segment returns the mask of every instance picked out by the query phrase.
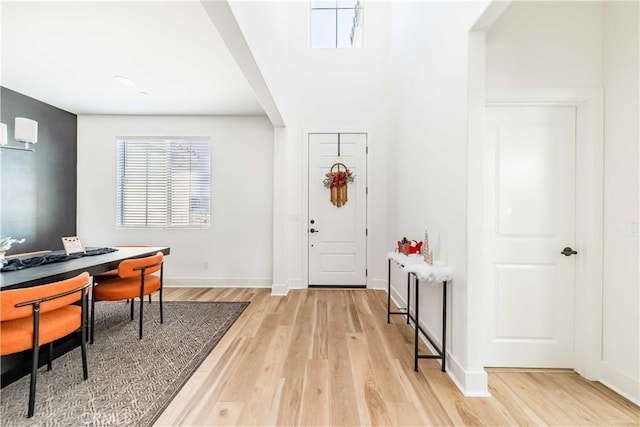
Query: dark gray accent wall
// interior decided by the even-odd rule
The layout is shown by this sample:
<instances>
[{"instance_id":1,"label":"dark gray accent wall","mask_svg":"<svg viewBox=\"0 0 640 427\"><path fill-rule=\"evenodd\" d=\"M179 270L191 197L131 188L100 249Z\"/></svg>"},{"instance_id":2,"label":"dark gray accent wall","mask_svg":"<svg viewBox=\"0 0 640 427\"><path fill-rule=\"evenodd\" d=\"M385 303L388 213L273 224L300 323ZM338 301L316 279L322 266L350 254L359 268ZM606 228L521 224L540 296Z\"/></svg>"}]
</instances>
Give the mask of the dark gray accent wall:
<instances>
[{"instance_id":1,"label":"dark gray accent wall","mask_svg":"<svg viewBox=\"0 0 640 427\"><path fill-rule=\"evenodd\" d=\"M73 114L11 90L0 86L0 122L7 124L9 145L24 146L14 139L14 117L24 117L38 121L38 143L34 146L35 152L0 149L0 235L18 238L26 238L25 243L13 246L7 254L45 250L62 249L61 236L76 236L77 150L77 116Z\"/></svg>"}]
</instances>

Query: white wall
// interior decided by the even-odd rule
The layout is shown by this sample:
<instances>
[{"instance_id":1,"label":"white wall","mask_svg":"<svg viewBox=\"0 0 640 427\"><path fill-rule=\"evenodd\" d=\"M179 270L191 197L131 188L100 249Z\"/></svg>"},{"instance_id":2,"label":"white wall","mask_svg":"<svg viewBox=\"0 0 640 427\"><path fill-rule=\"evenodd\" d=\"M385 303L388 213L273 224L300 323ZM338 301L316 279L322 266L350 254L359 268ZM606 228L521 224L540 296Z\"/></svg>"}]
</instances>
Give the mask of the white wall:
<instances>
[{"instance_id":1,"label":"white wall","mask_svg":"<svg viewBox=\"0 0 640 427\"><path fill-rule=\"evenodd\" d=\"M639 143L638 2L513 2L486 33L486 87L572 87L581 86L604 87L605 98L604 173L604 249L602 362L599 377L602 382L636 402L640 401L639 367L640 363L640 306L638 284L638 236L632 232L633 223L638 223L638 149Z\"/></svg>"},{"instance_id":2,"label":"white wall","mask_svg":"<svg viewBox=\"0 0 640 427\"><path fill-rule=\"evenodd\" d=\"M602 382L606 384L640 404L640 314L638 230L639 200L639 103L639 62L639 2L606 2L604 9L604 60L603 65L605 93L605 137L604 250L604 278Z\"/></svg>"},{"instance_id":3,"label":"white wall","mask_svg":"<svg viewBox=\"0 0 640 427\"><path fill-rule=\"evenodd\" d=\"M276 210L283 224L285 241L284 256L280 261L286 269L287 286L293 288L306 287L306 239L307 217L305 175L307 131L360 131L369 133L369 198L371 202L368 214L369 237L372 250L369 267L369 286L384 287L386 283L386 268L385 253L389 248L387 240L387 201L386 197L388 164L387 157L390 124L387 98L388 4L381 2L365 3L365 47L361 49L310 49L309 44L309 2L291 2L263 2L258 7L259 13L255 12L254 3L232 2L232 9L255 58L286 121L285 140L281 151L277 149L275 163L279 165L276 171L277 182L284 186L285 197L276 201ZM284 31L288 37L286 58L280 56Z\"/></svg>"},{"instance_id":4,"label":"white wall","mask_svg":"<svg viewBox=\"0 0 640 427\"><path fill-rule=\"evenodd\" d=\"M387 150L391 140L387 96L388 4L383 2L371 2L364 4L365 46L359 49L310 49L309 44L309 2L292 2L289 7L290 19L289 34L290 42L288 100L291 107L287 115L287 143L290 169L288 211L290 217L300 217L302 224L290 223L289 244L292 251L303 255L289 261L289 275L291 283L306 286L306 232L307 226L306 187L303 186L306 160L306 131L342 131L347 130L368 132L369 155L368 159L370 208L368 212L369 241L372 252L369 257L369 287L386 287L386 270L385 253L389 248L387 244Z\"/></svg>"},{"instance_id":5,"label":"white wall","mask_svg":"<svg viewBox=\"0 0 640 427\"><path fill-rule=\"evenodd\" d=\"M229 2L232 11L254 56L255 61L259 64L260 70L280 111L284 115L287 110L287 93L289 62L289 1L241 1L233 0Z\"/></svg>"},{"instance_id":6,"label":"white wall","mask_svg":"<svg viewBox=\"0 0 640 427\"><path fill-rule=\"evenodd\" d=\"M602 86L602 2L525 2L512 3L491 27L486 36L486 71L487 87L508 87L551 86L567 87L582 86Z\"/></svg>"},{"instance_id":7,"label":"white wall","mask_svg":"<svg viewBox=\"0 0 640 427\"><path fill-rule=\"evenodd\" d=\"M80 115L78 119L78 185L77 232L87 246L107 246L121 244L167 245L172 248L166 264L166 282L168 286L271 286L272 269L273 145L273 128L266 117L258 116L237 117L227 116L92 116ZM116 228L115 204L116 190L116 140L118 136L135 136L139 135L170 136L211 136L212 177L211 196L211 227L207 229L160 229L156 230Z\"/></svg>"},{"instance_id":8,"label":"white wall","mask_svg":"<svg viewBox=\"0 0 640 427\"><path fill-rule=\"evenodd\" d=\"M467 283L467 63L469 30L486 7L487 2L397 2L392 5L391 52L393 97L392 102L396 126L393 134L394 186L390 191L389 203L393 211L390 226L390 240L405 236L411 239L422 240L425 229L429 230L431 240L437 242L436 258L446 262L454 271L454 278L451 284L448 336L450 358L447 368L461 389L469 395L486 393L486 376L478 355L481 351L473 341L473 337L481 332L481 319L469 318L469 291ZM421 295L421 320L434 337L440 337L441 288L424 286ZM403 298L405 284L401 280L396 290Z\"/></svg>"}]
</instances>

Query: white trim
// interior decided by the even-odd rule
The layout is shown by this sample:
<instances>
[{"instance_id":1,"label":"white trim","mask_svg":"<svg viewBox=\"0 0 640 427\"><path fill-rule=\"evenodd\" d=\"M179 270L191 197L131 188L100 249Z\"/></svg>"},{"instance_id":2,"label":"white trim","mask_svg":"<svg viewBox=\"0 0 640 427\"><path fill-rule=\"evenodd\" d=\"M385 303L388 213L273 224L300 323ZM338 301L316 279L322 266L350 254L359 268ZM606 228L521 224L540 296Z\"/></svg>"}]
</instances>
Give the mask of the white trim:
<instances>
[{"instance_id":1,"label":"white trim","mask_svg":"<svg viewBox=\"0 0 640 427\"><path fill-rule=\"evenodd\" d=\"M486 106L521 106L525 105L554 106L576 106L576 246L581 255L576 260L575 316L575 331L574 370L591 381L600 377L600 362L602 350L602 316L603 256L602 252L603 232L603 129L603 89L595 87L583 88L486 88ZM484 236L473 236L481 241L474 240L475 247L483 247ZM483 176L470 176L470 181L483 182ZM470 199L470 210L482 211L482 206L471 206L474 200ZM473 169L470 174L479 172Z\"/></svg>"},{"instance_id":2,"label":"white trim","mask_svg":"<svg viewBox=\"0 0 640 427\"><path fill-rule=\"evenodd\" d=\"M287 229L288 225L285 213L287 203L286 198L287 192L285 187L281 184L287 177L286 166L286 157L287 129L283 127L274 127L273 172L273 210L272 251L272 281L276 287L283 282L286 287L287 277L287 261L288 261L286 248L287 236Z\"/></svg>"},{"instance_id":3,"label":"white trim","mask_svg":"<svg viewBox=\"0 0 640 427\"><path fill-rule=\"evenodd\" d=\"M474 371L483 371L484 364L483 317L483 248L476 245L482 243L482 236L484 232L484 218L482 210L478 210L476 206L483 206L484 189L482 180L476 178L484 176L484 140L485 82L485 64L486 60L485 43L486 33L481 31L471 31L468 37L468 73L467 160L467 255L466 294L463 299L466 305L466 367L459 372ZM488 393L488 385L485 374L485 384L475 386L479 393Z\"/></svg>"},{"instance_id":4,"label":"white trim","mask_svg":"<svg viewBox=\"0 0 640 427\"><path fill-rule=\"evenodd\" d=\"M289 288L286 284L273 284L271 287L271 296L285 296L288 294Z\"/></svg>"},{"instance_id":5,"label":"white trim","mask_svg":"<svg viewBox=\"0 0 640 427\"><path fill-rule=\"evenodd\" d=\"M600 382L614 391L637 405L640 405L640 385L637 378L633 378L625 373L603 361L601 362L600 377Z\"/></svg>"},{"instance_id":6,"label":"white trim","mask_svg":"<svg viewBox=\"0 0 640 427\"><path fill-rule=\"evenodd\" d=\"M236 277L232 278L220 277L164 277L163 282L163 287L173 287L177 288L186 287L209 288L272 288L272 278L240 278Z\"/></svg>"},{"instance_id":7,"label":"white trim","mask_svg":"<svg viewBox=\"0 0 640 427\"><path fill-rule=\"evenodd\" d=\"M309 138L309 134L329 134L342 133L365 134L367 151L366 160L368 193L366 197L367 202L366 207L366 226L368 230L371 224L373 192L371 175L372 171L370 159L372 158L373 146L373 133L360 127L338 127L334 128L312 129L303 129L302 160L302 207L301 209L303 221L301 221L301 232L303 244L302 257L302 281L306 289L308 286L308 256L309 248L308 237L309 211L308 207L309 199L309 170L308 166ZM369 230L370 232L366 238L367 258L366 267L369 273L366 277L366 289L379 289L374 287L373 278L373 236L374 230Z\"/></svg>"},{"instance_id":8,"label":"white trim","mask_svg":"<svg viewBox=\"0 0 640 427\"><path fill-rule=\"evenodd\" d=\"M455 357L447 353L447 373L453 382L463 394L466 397L491 397L491 395L488 391L487 387L488 379L487 373L483 370L479 371L468 371L464 369Z\"/></svg>"},{"instance_id":9,"label":"white trim","mask_svg":"<svg viewBox=\"0 0 640 427\"><path fill-rule=\"evenodd\" d=\"M303 283L302 280L298 279L291 279L287 281L287 287L290 289L305 289L309 286L308 285Z\"/></svg>"}]
</instances>

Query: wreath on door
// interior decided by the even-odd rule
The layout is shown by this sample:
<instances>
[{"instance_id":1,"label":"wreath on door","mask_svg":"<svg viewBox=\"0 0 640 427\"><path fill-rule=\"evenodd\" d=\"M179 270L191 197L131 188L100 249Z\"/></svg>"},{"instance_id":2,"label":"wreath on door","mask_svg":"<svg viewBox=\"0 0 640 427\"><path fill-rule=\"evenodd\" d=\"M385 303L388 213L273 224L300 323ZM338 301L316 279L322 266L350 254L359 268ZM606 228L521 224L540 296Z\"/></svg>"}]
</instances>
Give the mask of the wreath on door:
<instances>
[{"instance_id":1,"label":"wreath on door","mask_svg":"<svg viewBox=\"0 0 640 427\"><path fill-rule=\"evenodd\" d=\"M354 182L355 175L342 163L337 162L332 165L329 172L325 174L325 178L323 181L325 188L330 188L330 200L333 205L339 208L345 205L348 200L348 192L347 194L348 184Z\"/></svg>"}]
</instances>

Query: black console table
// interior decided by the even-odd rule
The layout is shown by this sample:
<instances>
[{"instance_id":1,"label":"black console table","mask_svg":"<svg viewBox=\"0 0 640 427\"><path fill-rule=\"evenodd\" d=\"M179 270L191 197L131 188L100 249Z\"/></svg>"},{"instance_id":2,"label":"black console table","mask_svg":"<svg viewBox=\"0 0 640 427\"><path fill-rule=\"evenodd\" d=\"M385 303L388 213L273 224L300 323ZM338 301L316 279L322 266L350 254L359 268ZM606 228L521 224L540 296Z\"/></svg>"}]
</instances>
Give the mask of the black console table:
<instances>
[{"instance_id":1,"label":"black console table","mask_svg":"<svg viewBox=\"0 0 640 427\"><path fill-rule=\"evenodd\" d=\"M407 317L407 325L413 320L415 333L414 338L414 369L417 373L419 369L418 363L419 359L442 359L441 371L446 373L446 329L447 285L452 275L448 267L441 265L431 266L422 261L420 256L408 256L393 252L388 254L388 280L387 323L390 323L390 315L402 315ZM441 339L442 349L437 345L427 332L423 330L419 323L419 291L421 282L441 283L443 295L442 312L442 335ZM391 264L392 260L407 273L407 311L391 311ZM438 354L420 354L418 349L419 339L419 332L421 332L435 349ZM411 313L410 306L411 285L413 281L415 292L414 305L415 318Z\"/></svg>"}]
</instances>

